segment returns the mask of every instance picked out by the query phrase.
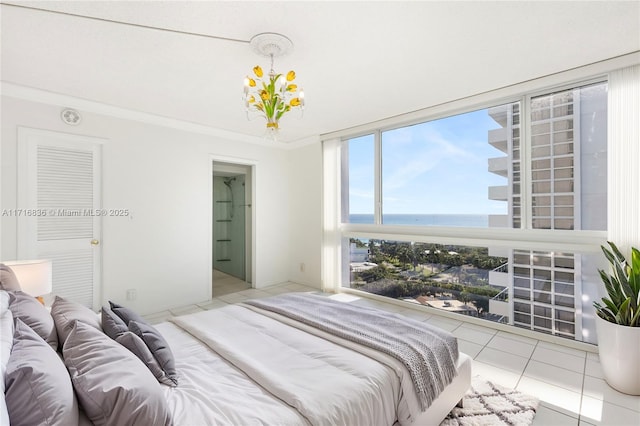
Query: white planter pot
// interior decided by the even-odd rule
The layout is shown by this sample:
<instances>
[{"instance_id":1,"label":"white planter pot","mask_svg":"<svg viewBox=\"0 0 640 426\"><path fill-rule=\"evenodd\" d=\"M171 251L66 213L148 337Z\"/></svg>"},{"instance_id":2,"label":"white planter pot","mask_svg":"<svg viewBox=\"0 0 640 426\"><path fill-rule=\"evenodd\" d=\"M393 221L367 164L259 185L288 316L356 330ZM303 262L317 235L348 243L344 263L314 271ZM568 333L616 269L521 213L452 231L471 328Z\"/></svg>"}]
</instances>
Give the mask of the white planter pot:
<instances>
[{"instance_id":1,"label":"white planter pot","mask_svg":"<svg viewBox=\"0 0 640 426\"><path fill-rule=\"evenodd\" d=\"M596 322L600 362L605 379L610 386L623 393L633 395L640 395L640 327L629 327L611 323L596 316Z\"/></svg>"}]
</instances>

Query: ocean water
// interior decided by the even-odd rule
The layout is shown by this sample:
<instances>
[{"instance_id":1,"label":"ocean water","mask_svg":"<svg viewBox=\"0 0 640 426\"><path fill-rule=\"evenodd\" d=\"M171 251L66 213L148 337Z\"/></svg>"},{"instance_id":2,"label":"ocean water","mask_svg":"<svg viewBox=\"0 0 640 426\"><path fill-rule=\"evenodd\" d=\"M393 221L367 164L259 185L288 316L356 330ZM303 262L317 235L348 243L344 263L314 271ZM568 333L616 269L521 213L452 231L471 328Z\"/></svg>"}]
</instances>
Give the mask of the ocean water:
<instances>
[{"instance_id":1,"label":"ocean water","mask_svg":"<svg viewBox=\"0 0 640 426\"><path fill-rule=\"evenodd\" d=\"M392 225L439 226L477 227L488 227L488 215L474 214L385 214L383 217L383 224ZM374 224L374 215L370 214L350 214L350 223L365 224Z\"/></svg>"}]
</instances>

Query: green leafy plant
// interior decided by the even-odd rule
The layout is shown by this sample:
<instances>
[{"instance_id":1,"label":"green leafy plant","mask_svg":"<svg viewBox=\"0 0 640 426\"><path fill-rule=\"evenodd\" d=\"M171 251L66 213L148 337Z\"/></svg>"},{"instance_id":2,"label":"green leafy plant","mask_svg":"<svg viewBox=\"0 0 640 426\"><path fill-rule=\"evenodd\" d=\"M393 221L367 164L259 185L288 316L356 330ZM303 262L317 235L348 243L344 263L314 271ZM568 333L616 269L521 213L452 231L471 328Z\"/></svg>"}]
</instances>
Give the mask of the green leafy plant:
<instances>
[{"instance_id":1,"label":"green leafy plant","mask_svg":"<svg viewBox=\"0 0 640 426\"><path fill-rule=\"evenodd\" d=\"M632 247L630 263L613 242L608 242L610 249L601 245L603 253L609 262L612 273L610 274L602 270L598 270L607 291L608 297L602 298L602 303L594 302L597 315L607 321L625 326L640 327L640 251Z\"/></svg>"}]
</instances>

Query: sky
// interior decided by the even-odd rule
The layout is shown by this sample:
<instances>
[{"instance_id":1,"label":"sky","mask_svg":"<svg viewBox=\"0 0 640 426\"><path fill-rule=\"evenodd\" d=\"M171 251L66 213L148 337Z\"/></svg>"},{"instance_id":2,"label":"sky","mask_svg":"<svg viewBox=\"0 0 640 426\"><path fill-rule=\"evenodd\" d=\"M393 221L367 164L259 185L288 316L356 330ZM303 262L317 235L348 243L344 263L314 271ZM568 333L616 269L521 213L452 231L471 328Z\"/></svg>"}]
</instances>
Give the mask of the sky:
<instances>
[{"instance_id":1,"label":"sky","mask_svg":"<svg viewBox=\"0 0 640 426\"><path fill-rule=\"evenodd\" d=\"M488 200L488 186L507 185L506 178L488 172L488 158L506 156L488 143L488 130L501 128L489 115L486 109L388 131L382 133L382 172L383 214L507 214L507 202ZM374 214L374 135L362 136L349 141L349 201L351 214Z\"/></svg>"}]
</instances>

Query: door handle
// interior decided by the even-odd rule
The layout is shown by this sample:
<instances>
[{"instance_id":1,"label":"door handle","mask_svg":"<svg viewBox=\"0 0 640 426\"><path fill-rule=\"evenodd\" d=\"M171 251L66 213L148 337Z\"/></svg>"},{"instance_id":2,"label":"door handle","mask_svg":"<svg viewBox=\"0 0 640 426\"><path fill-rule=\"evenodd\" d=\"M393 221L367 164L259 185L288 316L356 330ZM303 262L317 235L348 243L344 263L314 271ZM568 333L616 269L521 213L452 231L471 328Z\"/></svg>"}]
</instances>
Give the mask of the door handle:
<instances>
[{"instance_id":1,"label":"door handle","mask_svg":"<svg viewBox=\"0 0 640 426\"><path fill-rule=\"evenodd\" d=\"M93 246L98 246L100 243L100 241L96 239L92 239L90 243Z\"/></svg>"}]
</instances>

